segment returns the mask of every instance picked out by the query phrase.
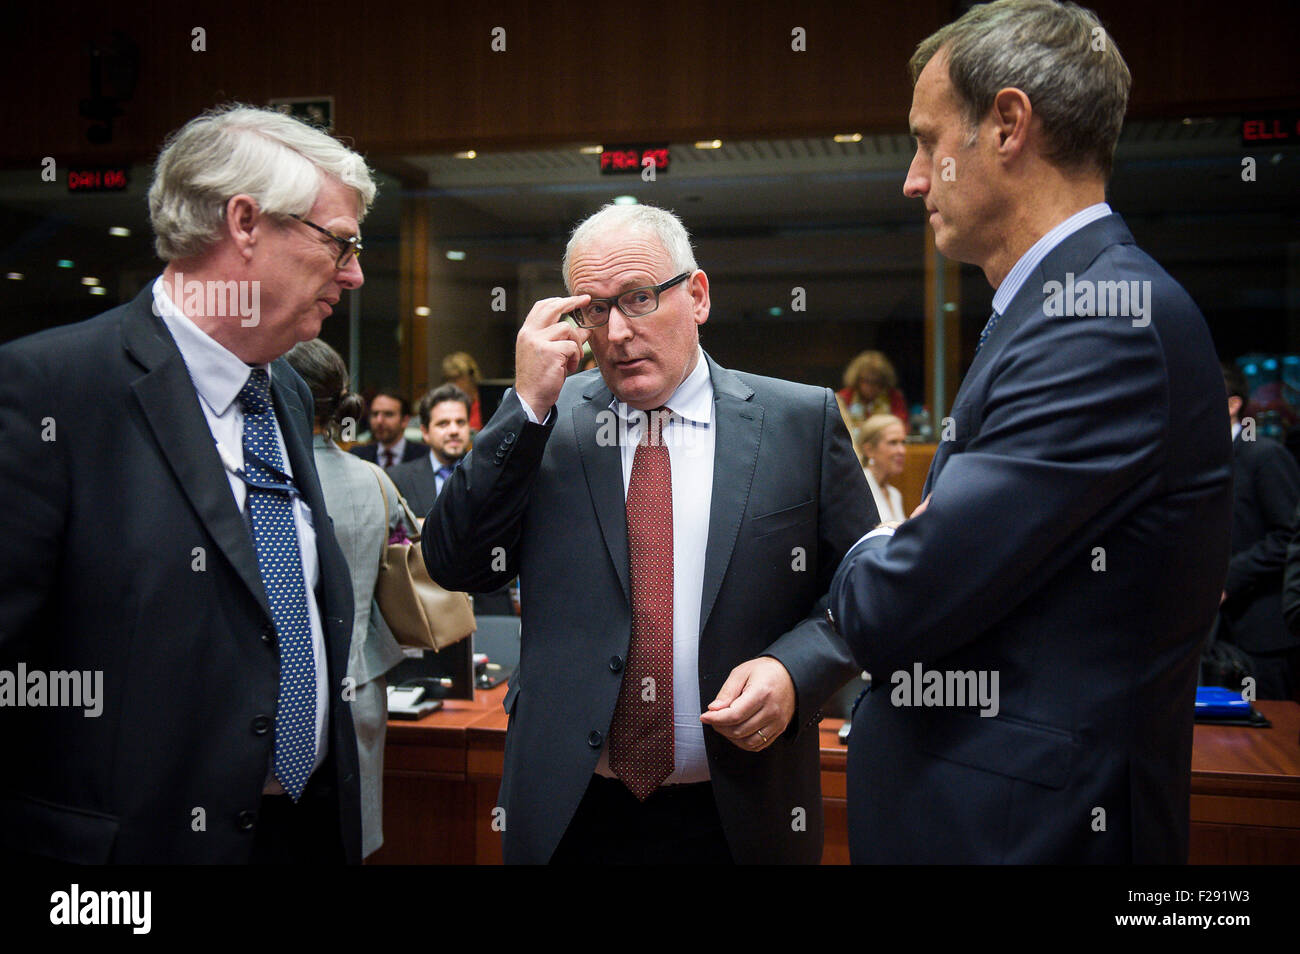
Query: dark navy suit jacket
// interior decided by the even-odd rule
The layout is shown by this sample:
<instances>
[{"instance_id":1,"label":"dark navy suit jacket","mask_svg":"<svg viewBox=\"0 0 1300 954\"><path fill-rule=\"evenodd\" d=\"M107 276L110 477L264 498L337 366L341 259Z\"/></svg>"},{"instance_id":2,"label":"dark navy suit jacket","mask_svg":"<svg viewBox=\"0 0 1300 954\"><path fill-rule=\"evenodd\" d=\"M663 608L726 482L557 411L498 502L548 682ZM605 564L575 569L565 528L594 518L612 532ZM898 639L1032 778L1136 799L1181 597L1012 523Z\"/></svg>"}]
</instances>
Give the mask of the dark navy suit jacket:
<instances>
[{"instance_id":1,"label":"dark navy suit jacket","mask_svg":"<svg viewBox=\"0 0 1300 954\"><path fill-rule=\"evenodd\" d=\"M1283 619L1282 588L1288 548L1293 534L1296 507L1300 502L1300 468L1284 445L1267 437L1244 441L1244 430L1233 442L1233 517L1231 557L1224 589L1227 596L1221 609L1225 637L1249 653L1274 652L1300 645L1300 637L1293 635Z\"/></svg>"},{"instance_id":2,"label":"dark navy suit jacket","mask_svg":"<svg viewBox=\"0 0 1300 954\"><path fill-rule=\"evenodd\" d=\"M951 436L938 447L927 482L928 511L904 524L886 546L858 546L846 557L831 586L831 607L857 661L872 674L875 685L856 710L850 739L848 789L851 854L855 862L1182 862L1187 856L1193 703L1199 651L1215 613L1228 562L1231 507L1229 427L1221 373L1203 317L1185 292L1136 244L1119 215L1086 225L1053 250L1025 282L969 371L953 403ZM893 672L925 669L997 673L998 715L983 718L975 708L893 705ZM1077 281L1150 281L1150 322L1139 328L1128 317L1046 317L1044 285Z\"/></svg>"},{"instance_id":3,"label":"dark navy suit jacket","mask_svg":"<svg viewBox=\"0 0 1300 954\"><path fill-rule=\"evenodd\" d=\"M280 665L272 620L251 539L181 354L153 308L151 285L131 302L83 323L58 328L0 347L0 565L0 670L102 671L102 714L87 719L79 708L0 709L0 748L9 764L0 777L0 849L79 863L236 863L249 861L273 745ZM271 395L294 478L311 512L320 570L319 598L331 688L327 733L330 752L306 796L329 801L321 842L340 844L340 860L360 861L360 801L355 734L343 690L353 618L350 576L330 523L313 461L311 391L285 360L271 365Z\"/></svg>"}]
</instances>

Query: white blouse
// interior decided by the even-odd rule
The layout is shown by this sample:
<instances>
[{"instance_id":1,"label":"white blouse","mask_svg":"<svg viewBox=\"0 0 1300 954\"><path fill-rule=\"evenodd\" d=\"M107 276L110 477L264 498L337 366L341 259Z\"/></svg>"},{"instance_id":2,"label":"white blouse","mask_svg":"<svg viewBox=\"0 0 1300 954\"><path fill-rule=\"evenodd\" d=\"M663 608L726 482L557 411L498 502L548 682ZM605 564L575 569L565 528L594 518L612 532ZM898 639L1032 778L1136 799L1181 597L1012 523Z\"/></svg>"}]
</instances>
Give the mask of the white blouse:
<instances>
[{"instance_id":1,"label":"white blouse","mask_svg":"<svg viewBox=\"0 0 1300 954\"><path fill-rule=\"evenodd\" d=\"M863 466L863 470L878 510L881 522L893 520L901 521L906 519L901 493L895 486L887 485L883 490L868 467Z\"/></svg>"}]
</instances>

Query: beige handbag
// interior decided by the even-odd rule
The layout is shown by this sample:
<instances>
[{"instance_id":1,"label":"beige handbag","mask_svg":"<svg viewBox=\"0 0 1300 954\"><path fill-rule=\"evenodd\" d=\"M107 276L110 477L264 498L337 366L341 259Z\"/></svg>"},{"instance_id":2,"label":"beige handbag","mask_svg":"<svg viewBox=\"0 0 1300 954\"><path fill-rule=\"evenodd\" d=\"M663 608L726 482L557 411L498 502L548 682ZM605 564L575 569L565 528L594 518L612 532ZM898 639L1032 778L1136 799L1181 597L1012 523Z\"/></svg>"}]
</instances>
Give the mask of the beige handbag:
<instances>
[{"instance_id":1,"label":"beige handbag","mask_svg":"<svg viewBox=\"0 0 1300 954\"><path fill-rule=\"evenodd\" d=\"M410 544L389 544L389 508L380 468L373 464L384 502L383 546L374 595L382 615L400 645L438 651L469 636L476 628L471 602L467 593L447 591L430 578L424 563L418 528ZM419 526L399 493L399 502L406 512L411 527Z\"/></svg>"}]
</instances>

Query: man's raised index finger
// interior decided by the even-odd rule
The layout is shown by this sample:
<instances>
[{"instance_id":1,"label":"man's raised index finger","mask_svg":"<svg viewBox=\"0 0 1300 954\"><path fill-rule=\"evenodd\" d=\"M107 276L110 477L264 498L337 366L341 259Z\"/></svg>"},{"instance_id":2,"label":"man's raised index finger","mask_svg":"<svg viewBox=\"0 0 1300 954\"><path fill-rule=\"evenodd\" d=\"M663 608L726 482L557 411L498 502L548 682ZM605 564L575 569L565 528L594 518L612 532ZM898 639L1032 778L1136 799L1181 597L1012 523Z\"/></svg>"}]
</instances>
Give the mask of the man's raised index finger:
<instances>
[{"instance_id":1,"label":"man's raised index finger","mask_svg":"<svg viewBox=\"0 0 1300 954\"><path fill-rule=\"evenodd\" d=\"M572 311L590 300L590 295L583 295L546 299L536 302L526 317L525 323L540 328L555 324L560 321Z\"/></svg>"}]
</instances>

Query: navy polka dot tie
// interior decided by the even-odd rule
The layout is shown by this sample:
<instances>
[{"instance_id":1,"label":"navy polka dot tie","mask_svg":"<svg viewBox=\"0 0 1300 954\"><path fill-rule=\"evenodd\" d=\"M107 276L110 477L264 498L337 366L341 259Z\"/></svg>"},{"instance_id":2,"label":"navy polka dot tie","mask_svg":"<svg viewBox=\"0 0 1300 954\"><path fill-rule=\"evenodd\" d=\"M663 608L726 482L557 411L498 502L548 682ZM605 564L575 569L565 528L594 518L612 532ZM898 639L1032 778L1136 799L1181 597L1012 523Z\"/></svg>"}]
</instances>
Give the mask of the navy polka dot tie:
<instances>
[{"instance_id":1,"label":"navy polka dot tie","mask_svg":"<svg viewBox=\"0 0 1300 954\"><path fill-rule=\"evenodd\" d=\"M998 312L993 311L980 334L978 339L977 346L974 353L978 354L995 328L1001 316Z\"/></svg>"},{"instance_id":2,"label":"navy polka dot tie","mask_svg":"<svg viewBox=\"0 0 1300 954\"><path fill-rule=\"evenodd\" d=\"M276 712L274 764L275 776L295 802L300 798L315 761L316 685L312 634L299 541L294 521L291 496L284 491L261 489L249 484L247 505L260 574L267 594L278 639L280 658L279 698ZM244 414L243 444L245 473L253 482L284 483L283 463L277 439L277 427L270 399L268 372L254 367L238 398Z\"/></svg>"},{"instance_id":3,"label":"navy polka dot tie","mask_svg":"<svg viewBox=\"0 0 1300 954\"><path fill-rule=\"evenodd\" d=\"M670 454L660 434L671 412L662 408L649 412L646 427L634 456L626 502L629 550L632 624L628 658L610 731L609 766L639 801L645 801L673 771L675 759L673 712L673 581L674 559L672 488Z\"/></svg>"}]
</instances>

